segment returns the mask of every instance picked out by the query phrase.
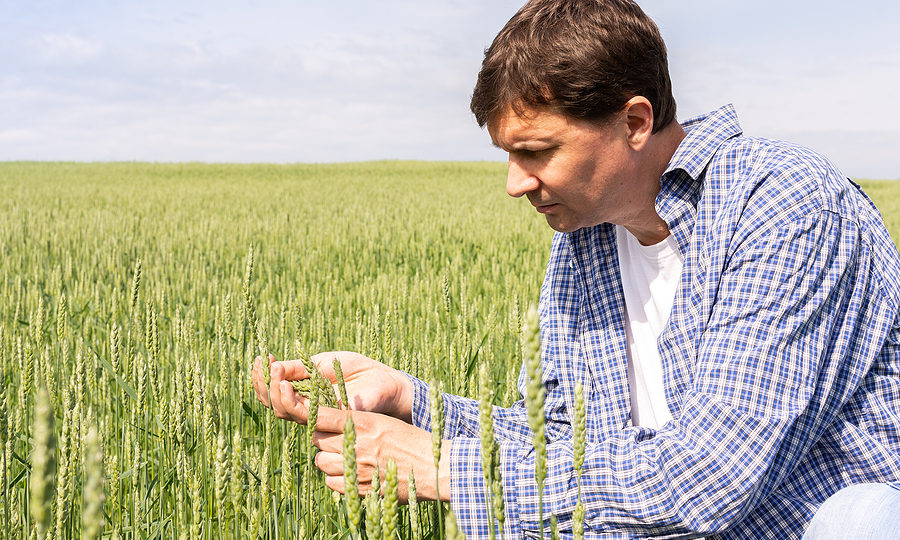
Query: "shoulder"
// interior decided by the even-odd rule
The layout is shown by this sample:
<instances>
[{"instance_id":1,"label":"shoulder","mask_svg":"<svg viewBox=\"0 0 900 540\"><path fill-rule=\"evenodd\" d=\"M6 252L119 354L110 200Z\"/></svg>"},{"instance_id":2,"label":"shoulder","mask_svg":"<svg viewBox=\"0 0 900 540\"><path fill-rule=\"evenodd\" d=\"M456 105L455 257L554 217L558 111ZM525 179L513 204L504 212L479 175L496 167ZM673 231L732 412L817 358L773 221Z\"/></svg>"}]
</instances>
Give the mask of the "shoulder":
<instances>
[{"instance_id":1,"label":"shoulder","mask_svg":"<svg viewBox=\"0 0 900 540\"><path fill-rule=\"evenodd\" d=\"M838 168L825 157L810 149L793 143L768 139L748 137L735 137L725 143L711 160L704 180L705 190L725 203L737 204L746 212L764 212L769 221L789 220L816 211L833 211L845 216L854 214L853 202L848 199L852 185Z\"/></svg>"},{"instance_id":2,"label":"shoulder","mask_svg":"<svg viewBox=\"0 0 900 540\"><path fill-rule=\"evenodd\" d=\"M724 143L710 162L705 175L701 204L711 218L710 233L726 235L729 253L777 232L797 227L801 222L806 227L838 227L836 238L842 252L853 252L871 258L872 268L883 277L900 272L900 257L878 210L857 184L848 179L836 165L814 150L788 142L754 137L736 137ZM899 292L895 290L888 295L897 298Z\"/></svg>"},{"instance_id":3,"label":"shoulder","mask_svg":"<svg viewBox=\"0 0 900 540\"><path fill-rule=\"evenodd\" d=\"M776 228L826 212L836 215L842 220L863 230L884 229L880 214L856 184L849 180L835 164L817 152L797 144L769 139L746 137L736 137L723 144L710 161L704 177L701 204L720 225L729 224L738 230L745 228L748 234L755 230Z\"/></svg>"}]
</instances>

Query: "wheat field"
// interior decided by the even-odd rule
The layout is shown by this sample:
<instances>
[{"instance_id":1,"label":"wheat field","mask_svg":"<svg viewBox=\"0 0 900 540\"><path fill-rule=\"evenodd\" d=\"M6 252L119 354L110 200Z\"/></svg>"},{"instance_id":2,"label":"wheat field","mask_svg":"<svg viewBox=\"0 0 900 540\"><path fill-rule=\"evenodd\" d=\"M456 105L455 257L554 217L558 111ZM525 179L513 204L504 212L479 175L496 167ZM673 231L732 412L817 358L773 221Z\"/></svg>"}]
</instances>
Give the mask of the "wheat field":
<instances>
[{"instance_id":1,"label":"wheat field","mask_svg":"<svg viewBox=\"0 0 900 540\"><path fill-rule=\"evenodd\" d=\"M504 192L505 166L501 163L380 162L327 165L253 165L0 162L0 167L0 398L0 539L57 538L393 538L443 538L442 510L429 501L397 508L387 495L376 533L347 513L347 503L327 489L310 459L307 428L276 419L254 399L249 378L252 359L264 346L278 358L295 358L295 341L308 351L354 350L425 379L441 380L445 391L476 397L484 380L498 405L513 403L523 356L520 333L528 305L536 304L552 232L525 202L510 199ZM900 182L867 181L862 184L880 208L895 240L900 239Z\"/></svg>"}]
</instances>

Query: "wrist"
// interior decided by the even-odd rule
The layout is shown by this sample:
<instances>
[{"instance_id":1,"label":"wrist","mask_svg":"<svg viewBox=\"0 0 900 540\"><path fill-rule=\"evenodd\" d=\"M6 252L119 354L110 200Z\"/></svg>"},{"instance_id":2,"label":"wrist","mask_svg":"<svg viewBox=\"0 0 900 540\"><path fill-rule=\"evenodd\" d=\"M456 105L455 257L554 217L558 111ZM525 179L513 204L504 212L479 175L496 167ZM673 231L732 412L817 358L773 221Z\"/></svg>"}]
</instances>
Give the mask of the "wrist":
<instances>
[{"instance_id":1,"label":"wrist","mask_svg":"<svg viewBox=\"0 0 900 540\"><path fill-rule=\"evenodd\" d=\"M452 440L443 439L441 450L441 456L439 461L438 474L439 493L441 502L451 502L451 448Z\"/></svg>"},{"instance_id":2,"label":"wrist","mask_svg":"<svg viewBox=\"0 0 900 540\"><path fill-rule=\"evenodd\" d=\"M415 389L411 380L404 372L395 369L392 374L398 386L398 390L396 394L394 407L393 416L409 424L412 424L412 407Z\"/></svg>"}]
</instances>

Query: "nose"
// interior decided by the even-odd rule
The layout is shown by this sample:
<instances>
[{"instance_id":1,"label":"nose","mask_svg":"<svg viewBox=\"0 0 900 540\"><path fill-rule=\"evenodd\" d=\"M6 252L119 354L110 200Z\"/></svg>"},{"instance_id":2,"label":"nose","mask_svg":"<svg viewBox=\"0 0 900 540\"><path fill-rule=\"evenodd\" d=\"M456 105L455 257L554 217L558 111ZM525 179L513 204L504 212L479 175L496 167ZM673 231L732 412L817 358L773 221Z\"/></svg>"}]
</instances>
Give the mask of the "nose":
<instances>
[{"instance_id":1,"label":"nose","mask_svg":"<svg viewBox=\"0 0 900 540\"><path fill-rule=\"evenodd\" d=\"M532 174L516 159L510 154L508 162L508 174L506 186L507 193L512 197L518 198L538 188L540 182L538 178Z\"/></svg>"}]
</instances>

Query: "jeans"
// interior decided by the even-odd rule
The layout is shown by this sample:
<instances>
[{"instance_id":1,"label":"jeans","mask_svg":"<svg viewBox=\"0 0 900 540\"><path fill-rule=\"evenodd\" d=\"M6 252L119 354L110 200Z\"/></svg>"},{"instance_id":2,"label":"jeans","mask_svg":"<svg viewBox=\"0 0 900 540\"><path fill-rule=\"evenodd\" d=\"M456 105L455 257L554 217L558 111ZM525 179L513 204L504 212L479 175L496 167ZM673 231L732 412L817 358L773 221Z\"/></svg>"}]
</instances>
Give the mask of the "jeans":
<instances>
[{"instance_id":1,"label":"jeans","mask_svg":"<svg viewBox=\"0 0 900 540\"><path fill-rule=\"evenodd\" d=\"M830 496L821 506L810 523L802 540L879 540L900 539L900 481L886 484L876 483L851 485Z\"/></svg>"}]
</instances>

